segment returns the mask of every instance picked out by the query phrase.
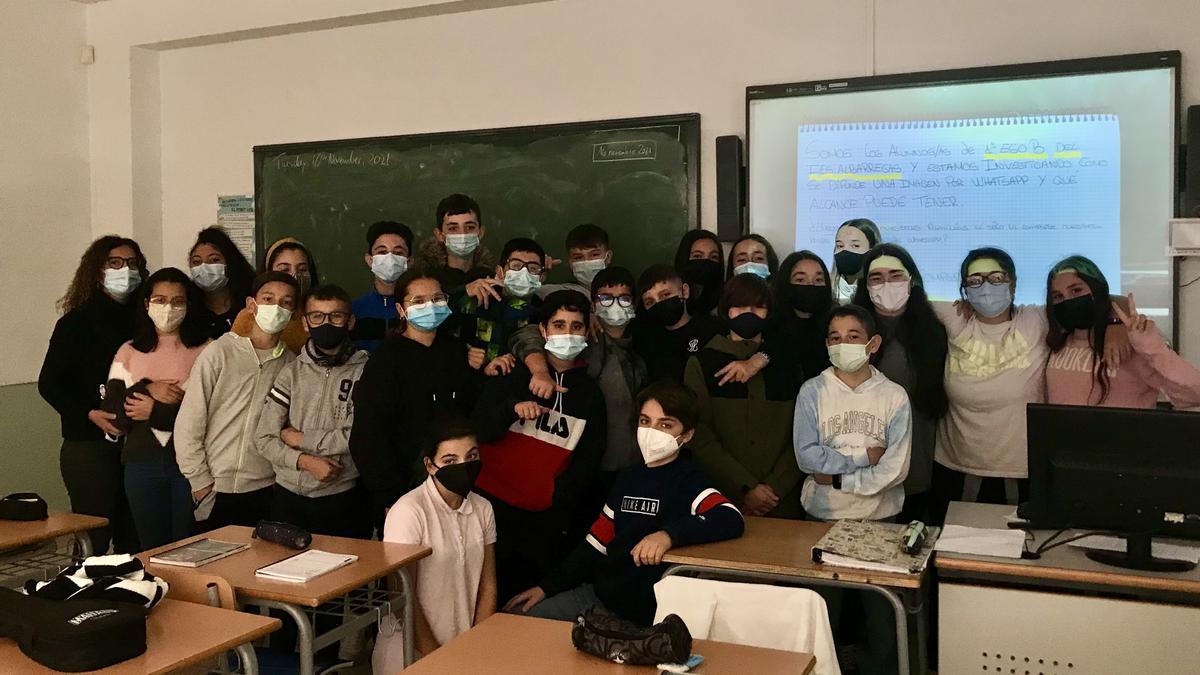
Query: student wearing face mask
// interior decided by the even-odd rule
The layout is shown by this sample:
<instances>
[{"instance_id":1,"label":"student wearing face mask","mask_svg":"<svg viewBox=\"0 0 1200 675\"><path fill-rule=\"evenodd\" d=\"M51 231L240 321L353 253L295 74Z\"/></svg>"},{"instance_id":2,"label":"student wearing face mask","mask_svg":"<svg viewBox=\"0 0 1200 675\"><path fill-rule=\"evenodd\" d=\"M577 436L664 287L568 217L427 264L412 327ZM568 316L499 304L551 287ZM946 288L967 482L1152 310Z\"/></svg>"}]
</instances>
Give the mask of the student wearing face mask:
<instances>
[{"instance_id":1,"label":"student wearing face mask","mask_svg":"<svg viewBox=\"0 0 1200 675\"><path fill-rule=\"evenodd\" d=\"M688 388L665 380L649 386L637 398L638 417L637 438L642 464L622 471L588 533L561 565L507 603L504 610L568 622L597 604L627 620L643 625L651 624L657 607L653 586L664 574L663 556L672 548L733 539L742 535L745 522L735 506L719 492L701 469L679 455L695 434L699 416L697 398Z\"/></svg>"},{"instance_id":2,"label":"student wearing face mask","mask_svg":"<svg viewBox=\"0 0 1200 675\"><path fill-rule=\"evenodd\" d=\"M367 249L363 258L373 277L372 289L355 300L352 308L355 319L355 324L351 334L357 348L374 352L389 333L393 325L398 319L393 300L396 281L408 268L413 239L412 231L405 224L389 221L381 221L373 224L367 229L366 238Z\"/></svg>"},{"instance_id":3,"label":"student wearing face mask","mask_svg":"<svg viewBox=\"0 0 1200 675\"><path fill-rule=\"evenodd\" d=\"M845 221L838 229L835 236L833 275L832 285L836 304L842 305L852 302L858 286L858 282L864 271L863 261L867 252L882 241L879 228L872 220L862 218Z\"/></svg>"},{"instance_id":4,"label":"student wearing face mask","mask_svg":"<svg viewBox=\"0 0 1200 675\"><path fill-rule=\"evenodd\" d=\"M239 313L244 309L244 298L248 296L255 274L253 268L225 232L216 225L201 230L189 252L188 261L192 281L204 294L205 306L211 322L209 337L215 339L230 330Z\"/></svg>"},{"instance_id":5,"label":"student wearing face mask","mask_svg":"<svg viewBox=\"0 0 1200 675\"><path fill-rule=\"evenodd\" d=\"M827 345L832 366L803 385L795 402L794 438L795 458L801 469L810 474L804 483L802 495L804 507L810 518L825 521L845 519L895 520L905 501L904 481L909 468L912 431L911 409L906 391L870 364L883 343L870 313L857 305L846 305L831 310L827 326ZM862 603L866 639L860 642L860 670L865 673L896 673L896 637L894 615L888 602L873 593L859 593L849 597ZM819 591L827 603L831 624L836 632L846 592L832 589Z\"/></svg>"},{"instance_id":6,"label":"student wearing face mask","mask_svg":"<svg viewBox=\"0 0 1200 675\"><path fill-rule=\"evenodd\" d=\"M299 285L294 277L282 272L267 272L257 276L245 304L254 321L247 338L232 330L209 345L195 361L175 424L174 435L177 463L191 486L193 503L197 506L196 518L208 529L229 525L253 526L269 515L275 476L270 462L256 451L255 438L264 402L277 374L295 358L281 340L281 334L298 308Z\"/></svg>"},{"instance_id":7,"label":"student wearing face mask","mask_svg":"<svg viewBox=\"0 0 1200 675\"><path fill-rule=\"evenodd\" d=\"M736 502L746 515L791 518L801 517L800 494L801 475L795 461L791 440L794 403L801 381L797 371L773 361L746 382L721 385L718 373L732 361L745 359L758 350L773 307L773 299L767 282L753 274L739 274L725 284L718 311L731 330L727 335L717 335L688 362L684 383L695 392L700 403L700 418L692 448L694 460L714 481L718 488Z\"/></svg>"},{"instance_id":8,"label":"student wearing face mask","mask_svg":"<svg viewBox=\"0 0 1200 675\"><path fill-rule=\"evenodd\" d=\"M559 291L547 296L542 306L540 324L551 371L558 391L545 399L530 394L530 371L518 362L506 376L489 378L479 399L473 419L481 446L483 469L478 481L479 491L491 501L496 514L498 530L497 559L501 601L536 583L569 552L572 533L584 531L595 509L588 499L605 448L606 410L604 397L580 356L586 346L591 307L587 297L573 291Z\"/></svg>"},{"instance_id":9,"label":"student wearing face mask","mask_svg":"<svg viewBox=\"0 0 1200 675\"><path fill-rule=\"evenodd\" d=\"M725 268L724 251L718 238L713 232L703 229L695 229L687 232L682 238L675 255L674 265L691 291L687 304L687 309L690 315L703 315L715 312L725 278Z\"/></svg>"},{"instance_id":10,"label":"student wearing face mask","mask_svg":"<svg viewBox=\"0 0 1200 675\"><path fill-rule=\"evenodd\" d=\"M545 279L546 255L541 245L529 238L516 238L506 242L501 255L503 263L495 268L495 280L501 280L501 297L484 305L468 292L462 292L452 296L451 304L457 316L456 332L469 346L473 365L478 368L510 352L510 340L518 331L535 322L538 308L542 301L536 294Z\"/></svg>"},{"instance_id":11,"label":"student wearing face mask","mask_svg":"<svg viewBox=\"0 0 1200 675\"><path fill-rule=\"evenodd\" d=\"M354 411L349 450L370 495L372 523L382 526L385 510L418 482L422 433L436 416L468 416L474 407L481 376L468 362L467 346L463 341L440 328L451 314L449 301L436 277L418 267L408 271L396 281L394 301L401 331L386 338L367 363L353 393Z\"/></svg>"},{"instance_id":12,"label":"student wearing face mask","mask_svg":"<svg viewBox=\"0 0 1200 675\"><path fill-rule=\"evenodd\" d=\"M748 234L737 240L732 246L726 272L726 278L730 279L739 274L753 274L767 281L778 269L778 259L773 248L765 238L756 234Z\"/></svg>"},{"instance_id":13,"label":"student wearing face mask","mask_svg":"<svg viewBox=\"0 0 1200 675\"><path fill-rule=\"evenodd\" d=\"M825 338L825 318L833 303L830 275L823 260L813 252L805 250L793 253L786 257L780 267L781 272L774 277L772 285L779 308L773 328L768 334L764 349L772 360L798 367L804 381L821 374L830 364Z\"/></svg>"},{"instance_id":14,"label":"student wearing face mask","mask_svg":"<svg viewBox=\"0 0 1200 675\"><path fill-rule=\"evenodd\" d=\"M1046 369L1047 402L1055 404L1139 408L1154 408L1161 393L1177 408L1200 407L1200 371L1169 348L1152 320L1138 312L1133 296L1129 295L1124 309L1110 299L1108 282L1096 264L1083 256L1071 256L1054 265L1047 278L1047 315L1049 326L1047 341L1051 352ZM1121 323L1127 331L1132 353L1117 365L1104 357L1108 325Z\"/></svg>"},{"instance_id":15,"label":"student wearing face mask","mask_svg":"<svg viewBox=\"0 0 1200 675\"><path fill-rule=\"evenodd\" d=\"M574 227L566 234L565 244L568 264L573 280L566 283L557 283L542 285L537 292L539 297L543 298L549 294L558 290L573 290L590 296L592 281L596 275L612 264L613 252L609 243L609 234L602 228L589 222Z\"/></svg>"},{"instance_id":16,"label":"student wearing face mask","mask_svg":"<svg viewBox=\"0 0 1200 675\"><path fill-rule=\"evenodd\" d=\"M124 485L142 549L154 548L189 536L194 526L191 489L176 463L172 435L174 424L193 364L206 345L211 324L205 309L203 294L184 273L175 268L163 268L149 277L138 305L137 334L117 351L110 368L106 390L108 396L116 396L119 409L117 424L124 433L121 455L124 466Z\"/></svg>"},{"instance_id":17,"label":"student wearing face mask","mask_svg":"<svg viewBox=\"0 0 1200 675\"><path fill-rule=\"evenodd\" d=\"M287 237L277 241L269 247L264 258L264 272L279 272L287 274L296 280L298 289L296 302L300 303L311 288L320 283L315 261L306 247L293 238ZM282 331L281 340L293 354L298 354L308 339L301 318L297 312ZM236 318L231 330L244 337L250 337L255 318L247 309L243 309Z\"/></svg>"},{"instance_id":18,"label":"student wearing face mask","mask_svg":"<svg viewBox=\"0 0 1200 675\"><path fill-rule=\"evenodd\" d=\"M259 453L273 464L275 478L270 519L293 524L315 534L370 538L371 528L365 491L359 487L359 473L349 452L348 439L355 414L351 395L368 359L367 352L356 348L349 337L356 321L348 294L338 286L328 285L315 288L304 301L302 316L309 338L300 355L280 372L268 392L257 427L256 446Z\"/></svg>"},{"instance_id":19,"label":"student wearing face mask","mask_svg":"<svg viewBox=\"0 0 1200 675\"><path fill-rule=\"evenodd\" d=\"M677 269L668 265L650 265L637 280L641 305L637 312L637 318L631 328L634 350L647 365L648 382L666 378L681 383L688 360L721 331L721 322L711 314L691 315L687 309L686 303L690 296L690 289Z\"/></svg>"},{"instance_id":20,"label":"student wearing face mask","mask_svg":"<svg viewBox=\"0 0 1200 675\"><path fill-rule=\"evenodd\" d=\"M483 305L493 299L500 299L497 280L491 277L491 270L495 264L495 257L482 243L487 231L480 206L475 200L465 194L451 194L440 201L436 208L433 236L422 240L414 256L416 265L427 270L437 278L444 292L453 296L465 291Z\"/></svg>"},{"instance_id":21,"label":"student wearing face mask","mask_svg":"<svg viewBox=\"0 0 1200 675\"><path fill-rule=\"evenodd\" d=\"M56 322L38 380L39 394L59 413L63 441L60 453L60 469L74 512L108 518L111 525L89 533L96 554L106 553L111 539L117 553L138 551L136 534L124 492L119 443L105 441L106 434L115 439L121 432L112 424L117 415L101 410L101 390L117 350L135 335L137 307L134 292L147 275L145 259L135 241L112 235L99 238L86 248L66 293L57 304L64 315Z\"/></svg>"},{"instance_id":22,"label":"student wearing face mask","mask_svg":"<svg viewBox=\"0 0 1200 675\"><path fill-rule=\"evenodd\" d=\"M397 501L388 513L382 537L385 542L428 546L433 554L415 564L413 584L416 590L413 609L414 629L414 646L419 656L426 655L496 612L497 602L496 551L497 532L495 516L490 502L472 490L481 470L480 450L473 431L465 420L453 419L437 422L423 449L424 482Z\"/></svg>"},{"instance_id":23,"label":"student wearing face mask","mask_svg":"<svg viewBox=\"0 0 1200 675\"><path fill-rule=\"evenodd\" d=\"M897 244L881 244L871 249L863 259L863 269L854 303L867 310L878 328L882 341L874 364L887 378L904 388L912 405L911 461L904 487L906 496L903 519L927 520L938 421L946 414L948 406L944 376L948 351L946 329L939 320L925 293L921 275L909 253Z\"/></svg>"}]
</instances>

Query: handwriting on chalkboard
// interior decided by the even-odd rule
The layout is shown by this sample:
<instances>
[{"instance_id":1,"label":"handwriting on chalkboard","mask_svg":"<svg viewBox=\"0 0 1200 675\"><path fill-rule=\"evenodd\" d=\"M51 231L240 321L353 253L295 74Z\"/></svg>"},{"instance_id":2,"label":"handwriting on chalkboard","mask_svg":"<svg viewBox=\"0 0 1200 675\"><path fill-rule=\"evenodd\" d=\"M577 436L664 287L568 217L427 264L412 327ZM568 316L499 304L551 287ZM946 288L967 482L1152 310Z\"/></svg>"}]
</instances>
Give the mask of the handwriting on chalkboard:
<instances>
[{"instance_id":1,"label":"handwriting on chalkboard","mask_svg":"<svg viewBox=\"0 0 1200 675\"><path fill-rule=\"evenodd\" d=\"M632 140L628 141L615 141L592 144L592 162L613 162L647 160L655 160L658 155L658 146L655 140Z\"/></svg>"},{"instance_id":2,"label":"handwriting on chalkboard","mask_svg":"<svg viewBox=\"0 0 1200 675\"><path fill-rule=\"evenodd\" d=\"M392 166L394 161L393 153L389 151L373 152L365 152L357 150L339 151L322 151L300 154L283 154L270 158L276 169L283 171L298 171L302 173L308 170L313 169L348 167L378 167L387 168Z\"/></svg>"}]
</instances>

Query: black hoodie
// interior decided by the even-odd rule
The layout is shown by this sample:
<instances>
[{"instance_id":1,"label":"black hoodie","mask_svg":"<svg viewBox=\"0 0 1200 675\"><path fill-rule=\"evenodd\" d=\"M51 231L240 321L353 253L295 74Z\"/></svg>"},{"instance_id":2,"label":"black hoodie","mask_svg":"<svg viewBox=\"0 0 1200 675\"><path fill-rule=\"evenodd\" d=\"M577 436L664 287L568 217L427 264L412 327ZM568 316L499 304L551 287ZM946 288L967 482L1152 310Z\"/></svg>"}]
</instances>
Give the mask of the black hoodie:
<instances>
[{"instance_id":1,"label":"black hoodie","mask_svg":"<svg viewBox=\"0 0 1200 675\"><path fill-rule=\"evenodd\" d=\"M117 303L102 291L98 291L81 306L66 313L55 325L38 379L39 394L60 414L62 436L65 440L78 441L103 440L103 432L88 419L88 413L101 407L100 387L106 381L114 356L121 345L133 338L135 331L135 293L127 303Z\"/></svg>"},{"instance_id":2,"label":"black hoodie","mask_svg":"<svg viewBox=\"0 0 1200 675\"><path fill-rule=\"evenodd\" d=\"M425 438L437 418L447 416L469 417L477 399L481 376L467 364L466 344L457 338L438 332L429 348L402 335L387 338L370 358L354 390L354 418L349 443L350 453L371 495L376 515L380 515L414 485L415 470Z\"/></svg>"}]
</instances>

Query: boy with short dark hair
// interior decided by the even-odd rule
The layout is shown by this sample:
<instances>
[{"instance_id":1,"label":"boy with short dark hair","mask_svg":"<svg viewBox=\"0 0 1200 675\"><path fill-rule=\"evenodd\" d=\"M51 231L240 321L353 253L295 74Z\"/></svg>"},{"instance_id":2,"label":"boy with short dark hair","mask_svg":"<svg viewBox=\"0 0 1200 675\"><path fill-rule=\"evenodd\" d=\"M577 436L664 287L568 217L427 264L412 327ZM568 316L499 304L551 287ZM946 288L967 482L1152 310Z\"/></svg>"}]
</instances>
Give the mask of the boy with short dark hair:
<instances>
[{"instance_id":1,"label":"boy with short dark hair","mask_svg":"<svg viewBox=\"0 0 1200 675\"><path fill-rule=\"evenodd\" d=\"M397 318L393 296L396 280L408 269L413 240L413 234L410 228L401 223L390 221L380 221L371 225L366 234L367 249L363 260L373 273L373 287L369 292L354 300L351 308L356 319L350 335L358 348L373 352L387 335Z\"/></svg>"},{"instance_id":2,"label":"boy with short dark hair","mask_svg":"<svg viewBox=\"0 0 1200 675\"><path fill-rule=\"evenodd\" d=\"M571 282L544 285L539 292L540 298L557 290L574 290L585 295L590 295L593 280L597 273L612 265L613 253L610 247L608 234L602 227L589 223L574 226L565 237L566 257L573 278Z\"/></svg>"},{"instance_id":3,"label":"boy with short dark hair","mask_svg":"<svg viewBox=\"0 0 1200 675\"><path fill-rule=\"evenodd\" d=\"M854 304L832 309L827 324L827 344L832 365L821 374L803 383L796 401L793 440L798 466L810 475L802 486L801 501L810 518L821 520L854 519L893 520L902 509L905 496L903 484L909 469L911 436L911 409L906 391L871 365L871 357L879 351L882 340L868 311ZM862 672L896 672L896 636L892 611L886 600L869 593L859 593L868 628L860 659ZM844 592L831 589L823 592L835 631L840 615Z\"/></svg>"},{"instance_id":4,"label":"boy with short dark hair","mask_svg":"<svg viewBox=\"0 0 1200 675\"><path fill-rule=\"evenodd\" d=\"M255 436L263 402L277 374L295 358L280 339L296 308L300 291L297 279L284 272L265 272L256 278L245 306L254 319L247 337L229 331L208 346L195 361L174 427L175 456L180 469L191 485L193 499L198 507L197 518L209 529L229 525L253 526L269 515L275 478L272 466L255 448Z\"/></svg>"},{"instance_id":5,"label":"boy with short dark hair","mask_svg":"<svg viewBox=\"0 0 1200 675\"><path fill-rule=\"evenodd\" d=\"M437 278L443 290L449 294L461 289L474 280L488 277L491 262L494 258L482 244L486 230L480 205L468 195L455 193L443 198L436 207L433 236L422 241L416 256L421 267L427 270ZM478 296L483 291L479 288L471 290Z\"/></svg>"},{"instance_id":6,"label":"boy with short dark hair","mask_svg":"<svg viewBox=\"0 0 1200 675\"><path fill-rule=\"evenodd\" d=\"M369 357L366 351L356 349L349 338L356 321L348 294L336 285L325 285L313 290L306 299L303 323L309 338L299 356L281 371L268 393L258 425L257 451L273 464L276 479L270 519L291 523L315 534L351 537L370 537L372 522L367 512L365 491L357 484L359 474L350 455L348 440L353 420L352 392Z\"/></svg>"},{"instance_id":7,"label":"boy with short dark hair","mask_svg":"<svg viewBox=\"0 0 1200 675\"><path fill-rule=\"evenodd\" d=\"M456 314L458 336L468 343L472 367L478 368L509 352L510 337L517 331L536 321L536 313L541 301L536 294L545 278L545 250L534 240L522 237L509 240L502 249L501 264L496 266L494 279L502 285L498 289L502 294L494 298L488 295L483 303L468 291L452 294L451 306Z\"/></svg>"},{"instance_id":8,"label":"boy with short dark hair","mask_svg":"<svg viewBox=\"0 0 1200 675\"><path fill-rule=\"evenodd\" d=\"M647 268L638 280L637 286L640 293L640 305L639 316L633 331L633 347L647 365L650 382L665 378L682 383L688 359L706 345L712 337L721 332L721 322L711 315L690 316L687 310L686 301L690 295L690 289L674 266L659 264Z\"/></svg>"},{"instance_id":9,"label":"boy with short dark hair","mask_svg":"<svg viewBox=\"0 0 1200 675\"><path fill-rule=\"evenodd\" d=\"M571 531L583 531L594 509L581 507L596 476L605 445L606 413L604 397L578 357L586 345L591 306L586 297L572 291L560 291L547 296L542 307L540 324L554 380L560 390L545 398L534 397L529 391L530 371L517 362L506 376L489 378L476 406L474 418L484 467L477 483L480 493L489 498L495 510L498 532L497 554L500 596L503 600L535 583L569 552Z\"/></svg>"},{"instance_id":10,"label":"boy with short dark hair","mask_svg":"<svg viewBox=\"0 0 1200 675\"><path fill-rule=\"evenodd\" d=\"M660 579L665 568L661 559L672 548L741 537L745 525L739 510L715 488L699 468L678 455L692 437L698 420L698 401L691 390L670 381L660 381L643 390L636 401L639 412L637 438L643 464L620 473L607 501L586 537L560 566L539 581L539 585L516 595L504 608L544 618L570 621L593 605L601 605L627 620L644 625L652 623L656 608L653 586Z\"/></svg>"}]
</instances>

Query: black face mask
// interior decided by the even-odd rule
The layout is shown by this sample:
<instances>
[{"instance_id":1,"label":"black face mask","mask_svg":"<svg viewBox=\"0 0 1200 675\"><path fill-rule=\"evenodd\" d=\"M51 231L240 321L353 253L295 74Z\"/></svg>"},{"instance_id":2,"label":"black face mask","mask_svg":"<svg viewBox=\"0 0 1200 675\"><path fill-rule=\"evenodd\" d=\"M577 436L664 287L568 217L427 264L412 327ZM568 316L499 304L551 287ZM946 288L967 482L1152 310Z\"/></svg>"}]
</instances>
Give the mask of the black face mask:
<instances>
[{"instance_id":1,"label":"black face mask","mask_svg":"<svg viewBox=\"0 0 1200 675\"><path fill-rule=\"evenodd\" d=\"M685 307L682 297L674 297L656 303L651 307L645 310L644 314L648 320L664 327L669 327L678 323L683 316Z\"/></svg>"},{"instance_id":2,"label":"black face mask","mask_svg":"<svg viewBox=\"0 0 1200 675\"><path fill-rule=\"evenodd\" d=\"M791 289L791 301L794 309L811 315L821 314L827 310L832 301L830 291L825 285L814 285L792 284Z\"/></svg>"},{"instance_id":3,"label":"black face mask","mask_svg":"<svg viewBox=\"0 0 1200 675\"><path fill-rule=\"evenodd\" d=\"M328 322L317 326L309 328L309 334L314 344L319 348L323 350L332 350L342 345L349 337L349 328L346 326L336 326Z\"/></svg>"},{"instance_id":4,"label":"black face mask","mask_svg":"<svg viewBox=\"0 0 1200 675\"><path fill-rule=\"evenodd\" d=\"M1088 329L1095 324L1096 309L1092 295L1087 295L1065 300L1053 306L1054 318L1061 326L1068 330Z\"/></svg>"},{"instance_id":5,"label":"black face mask","mask_svg":"<svg viewBox=\"0 0 1200 675\"><path fill-rule=\"evenodd\" d=\"M751 312L746 312L728 320L728 324L730 328L735 334L744 339L750 339L762 334L767 320Z\"/></svg>"},{"instance_id":6,"label":"black face mask","mask_svg":"<svg viewBox=\"0 0 1200 675\"><path fill-rule=\"evenodd\" d=\"M864 254L847 250L843 250L835 253L834 258L837 271L841 276L853 276L857 274L861 271Z\"/></svg>"},{"instance_id":7,"label":"black face mask","mask_svg":"<svg viewBox=\"0 0 1200 675\"><path fill-rule=\"evenodd\" d=\"M466 498L473 488L482 468L482 461L474 460L439 467L434 476L444 487L460 497Z\"/></svg>"}]
</instances>

